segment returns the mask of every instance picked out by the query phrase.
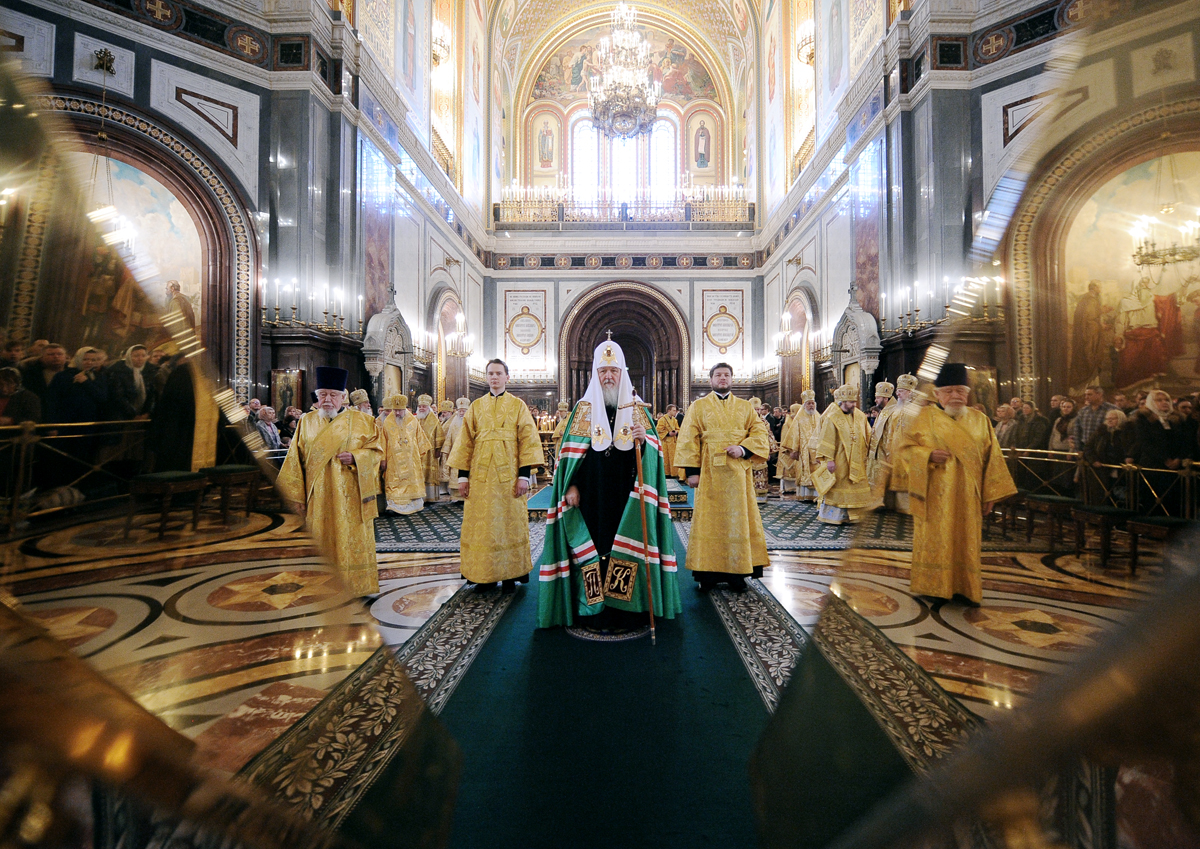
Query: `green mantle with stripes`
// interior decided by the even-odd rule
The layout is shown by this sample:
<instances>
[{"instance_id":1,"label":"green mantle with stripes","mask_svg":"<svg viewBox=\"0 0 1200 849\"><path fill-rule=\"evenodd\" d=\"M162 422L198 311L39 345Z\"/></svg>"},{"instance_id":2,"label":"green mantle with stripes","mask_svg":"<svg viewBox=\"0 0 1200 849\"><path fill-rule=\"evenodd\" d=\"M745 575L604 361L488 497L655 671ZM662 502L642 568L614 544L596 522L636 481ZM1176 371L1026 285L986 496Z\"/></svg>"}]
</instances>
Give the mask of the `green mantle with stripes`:
<instances>
[{"instance_id":1,"label":"green mantle with stripes","mask_svg":"<svg viewBox=\"0 0 1200 849\"><path fill-rule=\"evenodd\" d=\"M646 586L648 562L655 617L673 619L681 610L674 545L675 537L670 511L661 446L652 422L641 407L639 419L648 433L642 456L647 539L643 542L641 510L637 485L629 495L614 541L610 561L636 565L636 576L630 589L614 587L599 600L595 583L589 587L584 579L589 567L600 560L581 512L565 504L566 491L575 472L590 448L590 404L577 404L566 426L552 488L552 503L548 511L545 543L539 567L538 628L574 624L575 617L597 614L606 606L628 611L644 612L649 610Z\"/></svg>"}]
</instances>

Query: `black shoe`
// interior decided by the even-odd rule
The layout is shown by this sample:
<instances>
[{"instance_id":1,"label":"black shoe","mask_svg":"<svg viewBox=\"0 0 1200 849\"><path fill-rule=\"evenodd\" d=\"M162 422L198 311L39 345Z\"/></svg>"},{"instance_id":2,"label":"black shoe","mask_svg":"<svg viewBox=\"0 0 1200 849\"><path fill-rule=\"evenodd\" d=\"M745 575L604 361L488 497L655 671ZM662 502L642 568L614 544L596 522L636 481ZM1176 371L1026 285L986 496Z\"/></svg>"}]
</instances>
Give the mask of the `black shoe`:
<instances>
[{"instance_id":1,"label":"black shoe","mask_svg":"<svg viewBox=\"0 0 1200 849\"><path fill-rule=\"evenodd\" d=\"M729 590L736 593L743 593L747 591L748 587L744 577L739 575L734 575L729 578L728 583Z\"/></svg>"},{"instance_id":2,"label":"black shoe","mask_svg":"<svg viewBox=\"0 0 1200 849\"><path fill-rule=\"evenodd\" d=\"M487 583L477 583L473 589L477 592L486 592L495 589L497 585L496 582L491 582Z\"/></svg>"},{"instance_id":3,"label":"black shoe","mask_svg":"<svg viewBox=\"0 0 1200 849\"><path fill-rule=\"evenodd\" d=\"M515 579L518 583L527 584L529 581L529 574L527 573Z\"/></svg>"},{"instance_id":4,"label":"black shoe","mask_svg":"<svg viewBox=\"0 0 1200 849\"><path fill-rule=\"evenodd\" d=\"M698 591L702 593L707 593L716 587L716 582L714 578L706 576L698 579Z\"/></svg>"},{"instance_id":5,"label":"black shoe","mask_svg":"<svg viewBox=\"0 0 1200 849\"><path fill-rule=\"evenodd\" d=\"M502 581L501 586L501 594L511 594L515 592L515 581L511 579Z\"/></svg>"}]
</instances>

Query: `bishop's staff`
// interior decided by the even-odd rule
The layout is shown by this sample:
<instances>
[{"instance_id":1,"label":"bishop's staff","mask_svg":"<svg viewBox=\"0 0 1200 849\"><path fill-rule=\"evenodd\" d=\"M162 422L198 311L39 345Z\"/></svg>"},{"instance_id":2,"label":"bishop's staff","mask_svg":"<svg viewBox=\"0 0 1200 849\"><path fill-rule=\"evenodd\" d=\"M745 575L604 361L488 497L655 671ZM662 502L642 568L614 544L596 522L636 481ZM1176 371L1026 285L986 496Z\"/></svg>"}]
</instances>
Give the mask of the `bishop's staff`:
<instances>
[{"instance_id":1,"label":"bishop's staff","mask_svg":"<svg viewBox=\"0 0 1200 849\"><path fill-rule=\"evenodd\" d=\"M641 448L641 440L635 440L634 450L636 465L638 493L642 533L641 537L643 560L646 571L646 586L648 602L650 633L652 645L656 644L656 632L654 614L653 594L648 552L646 507L645 503L644 482ZM635 409L641 409L640 400L635 396Z\"/></svg>"}]
</instances>

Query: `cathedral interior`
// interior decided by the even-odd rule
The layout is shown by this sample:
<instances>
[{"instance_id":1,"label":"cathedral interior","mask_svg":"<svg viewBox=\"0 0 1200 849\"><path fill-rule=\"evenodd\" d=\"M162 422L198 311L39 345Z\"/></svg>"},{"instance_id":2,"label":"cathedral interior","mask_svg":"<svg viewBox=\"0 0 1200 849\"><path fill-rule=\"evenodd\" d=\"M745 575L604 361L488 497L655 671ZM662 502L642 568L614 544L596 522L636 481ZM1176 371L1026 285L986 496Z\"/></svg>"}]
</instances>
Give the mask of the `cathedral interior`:
<instances>
[{"instance_id":1,"label":"cathedral interior","mask_svg":"<svg viewBox=\"0 0 1200 849\"><path fill-rule=\"evenodd\" d=\"M1200 847L1198 552L1200 380L1200 3L1195 0L4 0L0 3L0 405L0 845L141 849L231 846L614 847ZM771 564L742 591L697 592L685 569L696 491L667 470L683 612L649 639L590 641L536 626L537 578L509 593L475 591L460 573L461 503L435 494L419 512L374 521L379 593L350 594L329 557L344 542L310 529L272 487L287 449L254 423L309 409L320 367L339 366L376 411L389 399L446 410L487 395L486 364L498 357L548 447L528 499L532 566L546 543L555 409L579 402L593 375L593 350L607 338L620 346L635 393L657 416L705 397L718 362L733 370L732 391L780 418L810 392L820 411L848 384L865 410L904 374L927 386L947 361L969 365L972 404L1014 440L1000 443L1019 492L983 517L981 606L912 592L913 517L883 509L852 526L819 523L816 506L788 494L774 459L758 499ZM1162 392L1179 451L1092 457L1060 424L1098 398L1134 421ZM18 398L63 367L111 396L42 394L40 416L20 417ZM120 370L132 375L133 407L115 403ZM159 378L132 366L139 348Z\"/></svg>"}]
</instances>

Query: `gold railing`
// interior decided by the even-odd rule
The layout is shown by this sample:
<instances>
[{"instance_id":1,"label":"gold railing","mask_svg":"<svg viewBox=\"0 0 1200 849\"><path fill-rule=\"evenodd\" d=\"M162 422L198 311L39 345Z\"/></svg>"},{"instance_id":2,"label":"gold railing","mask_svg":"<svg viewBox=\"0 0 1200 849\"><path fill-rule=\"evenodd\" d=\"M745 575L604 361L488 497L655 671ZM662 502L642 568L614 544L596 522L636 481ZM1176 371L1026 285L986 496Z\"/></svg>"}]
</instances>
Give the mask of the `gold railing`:
<instances>
[{"instance_id":1,"label":"gold railing","mask_svg":"<svg viewBox=\"0 0 1200 849\"><path fill-rule=\"evenodd\" d=\"M789 183L795 180L811 160L815 150L816 142L815 125L809 132L802 143L800 147L793 156L791 173Z\"/></svg>"},{"instance_id":2,"label":"gold railing","mask_svg":"<svg viewBox=\"0 0 1200 849\"><path fill-rule=\"evenodd\" d=\"M432 149L436 163L445 173L452 183L457 185L456 168L454 155L450 149L445 143L436 129L431 127Z\"/></svg>"},{"instance_id":3,"label":"gold railing","mask_svg":"<svg viewBox=\"0 0 1200 849\"><path fill-rule=\"evenodd\" d=\"M1091 464L1080 453L1008 448L1003 450L1011 474L1023 494L1073 495L1090 504L1103 504L1133 511L1143 515L1172 516L1193 519L1198 515L1197 497L1200 493L1196 465L1189 459L1183 460L1180 469L1159 469L1127 464Z\"/></svg>"}]
</instances>

